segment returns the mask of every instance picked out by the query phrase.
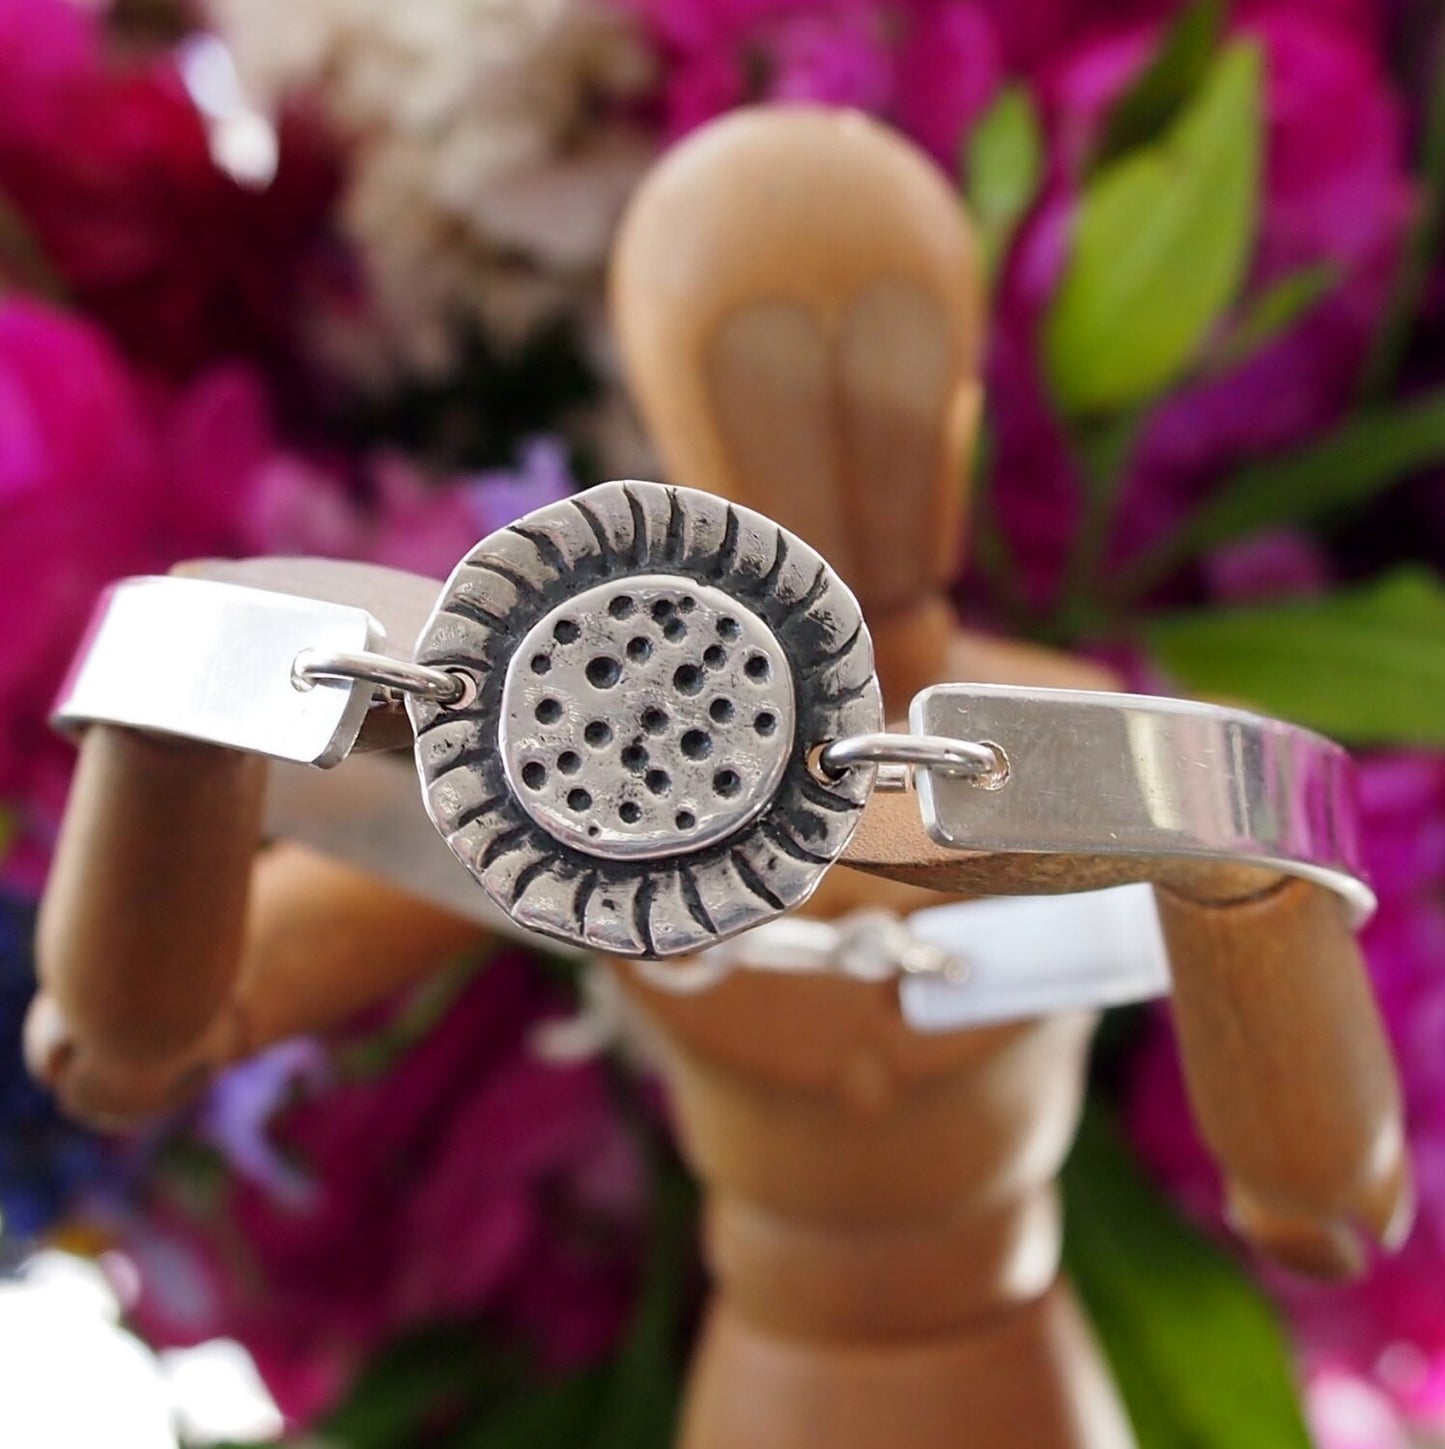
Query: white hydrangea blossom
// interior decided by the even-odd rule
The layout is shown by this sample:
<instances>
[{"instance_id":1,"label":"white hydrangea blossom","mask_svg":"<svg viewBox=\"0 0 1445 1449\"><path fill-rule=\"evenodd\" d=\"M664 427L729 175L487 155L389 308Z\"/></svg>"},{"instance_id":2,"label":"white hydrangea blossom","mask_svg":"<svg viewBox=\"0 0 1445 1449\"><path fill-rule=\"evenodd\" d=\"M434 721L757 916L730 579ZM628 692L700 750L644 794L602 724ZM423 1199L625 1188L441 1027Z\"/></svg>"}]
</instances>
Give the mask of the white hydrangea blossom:
<instances>
[{"instance_id":1,"label":"white hydrangea blossom","mask_svg":"<svg viewBox=\"0 0 1445 1449\"><path fill-rule=\"evenodd\" d=\"M211 21L230 47L247 88L263 105L304 93L351 148L341 217L367 269L373 315L328 339L328 350L378 381L394 369L440 374L451 364L458 322L478 324L499 341L515 341L552 317L595 306L606 250L619 210L655 151L651 137L620 116L628 101L645 93L654 79L652 60L631 22L603 0L208 0Z\"/></svg>"}]
</instances>

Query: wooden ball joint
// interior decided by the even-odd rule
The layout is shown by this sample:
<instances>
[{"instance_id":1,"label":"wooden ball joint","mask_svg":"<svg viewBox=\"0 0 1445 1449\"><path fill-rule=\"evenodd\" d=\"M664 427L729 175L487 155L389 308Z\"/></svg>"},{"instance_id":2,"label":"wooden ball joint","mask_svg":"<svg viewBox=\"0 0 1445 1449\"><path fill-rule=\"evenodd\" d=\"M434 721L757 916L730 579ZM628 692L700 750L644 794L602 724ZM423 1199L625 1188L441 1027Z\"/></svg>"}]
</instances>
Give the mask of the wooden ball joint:
<instances>
[{"instance_id":1,"label":"wooden ball joint","mask_svg":"<svg viewBox=\"0 0 1445 1449\"><path fill-rule=\"evenodd\" d=\"M1058 1278L1059 1220L1054 1180L1077 1125L1092 1017L1079 1013L925 1038L906 1028L889 985L740 973L697 997L657 992L621 963L619 976L661 1032L684 1145L706 1189L706 1246L716 1285L680 1428L685 1449L931 1449L959 1445L1123 1449L1131 1434L1087 1326ZM977 253L953 192L911 147L862 117L778 108L731 116L671 152L637 194L617 241L611 305L629 376L672 480L758 506L817 546L857 591L870 623L887 700L896 714L919 687L947 678L1109 688L1094 666L972 634L958 625L945 598L964 524L964 469L976 430L982 299ZM222 1065L297 1032L320 1030L482 942L485 932L297 846L258 846L263 767L230 752L98 725L88 731L41 923L39 994L27 1028L28 1060L75 1114L109 1124L163 1109ZM1190 1100L1223 1170L1239 1230L1284 1263L1329 1274L1359 1266L1367 1236L1393 1242L1409 1218L1397 1083L1355 945L1338 902L1319 888L1253 871L1160 888ZM924 869L902 881L835 868L809 909L831 915L865 905L908 908L961 881Z\"/></svg>"}]
</instances>

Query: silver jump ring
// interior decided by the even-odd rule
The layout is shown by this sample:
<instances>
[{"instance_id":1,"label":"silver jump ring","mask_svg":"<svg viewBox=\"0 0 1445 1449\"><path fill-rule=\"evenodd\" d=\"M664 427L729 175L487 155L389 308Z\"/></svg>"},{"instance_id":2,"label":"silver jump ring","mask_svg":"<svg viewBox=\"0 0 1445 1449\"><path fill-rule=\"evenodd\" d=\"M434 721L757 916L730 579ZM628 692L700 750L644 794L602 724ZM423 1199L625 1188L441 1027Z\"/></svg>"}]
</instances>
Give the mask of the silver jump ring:
<instances>
[{"instance_id":1,"label":"silver jump ring","mask_svg":"<svg viewBox=\"0 0 1445 1449\"><path fill-rule=\"evenodd\" d=\"M986 741L970 741L948 737L883 732L846 737L828 742L817 752L817 764L824 773L835 778L852 766L865 763L902 766L928 770L946 775L967 777L982 788L997 789L1007 781L1009 770L1007 755L999 745Z\"/></svg>"},{"instance_id":2,"label":"silver jump ring","mask_svg":"<svg viewBox=\"0 0 1445 1449\"><path fill-rule=\"evenodd\" d=\"M293 668L293 677L299 688L307 688L323 680L359 681L445 705L460 704L468 692L468 683L460 673L395 659L372 652L323 651L307 648L297 655Z\"/></svg>"}]
</instances>

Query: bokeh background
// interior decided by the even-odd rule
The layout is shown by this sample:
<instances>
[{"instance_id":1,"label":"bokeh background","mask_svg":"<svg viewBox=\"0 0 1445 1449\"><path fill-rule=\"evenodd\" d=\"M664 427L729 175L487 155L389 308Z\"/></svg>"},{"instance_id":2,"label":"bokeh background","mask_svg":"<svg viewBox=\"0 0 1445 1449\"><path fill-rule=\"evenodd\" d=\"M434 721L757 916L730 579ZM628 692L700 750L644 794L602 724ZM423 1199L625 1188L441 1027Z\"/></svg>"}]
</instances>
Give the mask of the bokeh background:
<instances>
[{"instance_id":1,"label":"bokeh background","mask_svg":"<svg viewBox=\"0 0 1445 1449\"><path fill-rule=\"evenodd\" d=\"M215 1408L237 1391L168 1351L219 1342L257 1368L274 1406L249 1418L179 1415L187 1444L248 1430L350 1449L665 1446L700 1295L693 1193L678 1163L655 1081L614 1033L557 1030L580 1005L602 1023L596 981L510 949L473 961L325 1042L292 1042L218 1080L203 1102L140 1134L104 1141L62 1121L19 1064L33 919L72 764L45 712L98 588L189 556L283 552L362 558L441 575L489 529L588 482L656 473L622 391L600 299L609 238L632 187L670 143L731 107L774 100L857 107L894 125L931 155L973 213L989 259L992 319L986 435L972 484L979 502L958 598L972 622L1109 657L1145 686L1231 696L1336 734L1362 754L1366 848L1383 904L1365 942L1404 1076L1422 1208L1406 1248L1353 1286L1309 1287L1261 1269L1222 1232L1217 1185L1190 1126L1164 1007L1111 1016L1100 1043L1091 1111L1066 1180L1069 1263L1109 1350L1145 1447L1379 1449L1445 1443L1445 119L1445 7L1412 0L406 0L0 0L0 1249L12 1287L0 1291L0 1380L83 1336L41 1333L40 1290L64 1280L68 1306L127 1324L126 1354L191 1369L191 1400ZM7 1422L0 1391L0 1439L23 1446L52 1442Z\"/></svg>"}]
</instances>

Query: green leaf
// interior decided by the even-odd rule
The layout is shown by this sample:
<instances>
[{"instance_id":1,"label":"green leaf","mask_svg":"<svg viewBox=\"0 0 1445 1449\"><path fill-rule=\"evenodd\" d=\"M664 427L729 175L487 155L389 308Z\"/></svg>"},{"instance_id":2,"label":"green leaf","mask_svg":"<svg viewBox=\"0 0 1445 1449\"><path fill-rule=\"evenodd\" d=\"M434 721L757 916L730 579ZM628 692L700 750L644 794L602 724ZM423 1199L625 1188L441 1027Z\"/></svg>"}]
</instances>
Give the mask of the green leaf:
<instances>
[{"instance_id":1,"label":"green leaf","mask_svg":"<svg viewBox=\"0 0 1445 1449\"><path fill-rule=\"evenodd\" d=\"M425 1330L391 1344L371 1365L346 1402L327 1417L317 1436L322 1442L352 1449L406 1449L417 1442L425 1426L446 1406L460 1400L487 1400L509 1391L520 1376L517 1367L497 1352L486 1353L479 1334L458 1327Z\"/></svg>"},{"instance_id":2,"label":"green leaf","mask_svg":"<svg viewBox=\"0 0 1445 1449\"><path fill-rule=\"evenodd\" d=\"M1445 746L1445 583L1424 569L1405 567L1366 587L1316 599L1274 605L1165 616L1146 626L1146 637L1160 663L1188 690L1206 696L1234 699L1312 727L1351 744Z\"/></svg>"},{"instance_id":3,"label":"green leaf","mask_svg":"<svg viewBox=\"0 0 1445 1449\"><path fill-rule=\"evenodd\" d=\"M1045 328L1045 357L1054 396L1067 412L1077 415L1114 411L1148 399L1178 379L1196 359L1208 334L1236 296L1246 274L1256 231L1261 154L1261 57L1256 43L1240 40L1219 55L1196 96L1157 145L1134 152L1098 174L1086 187L1077 215L1071 256Z\"/></svg>"},{"instance_id":4,"label":"green leaf","mask_svg":"<svg viewBox=\"0 0 1445 1449\"><path fill-rule=\"evenodd\" d=\"M1156 53L1111 108L1092 159L1093 171L1119 159L1124 153L1155 140L1197 90L1206 73L1221 34L1223 15L1222 0L1198 0L1179 11Z\"/></svg>"},{"instance_id":5,"label":"green leaf","mask_svg":"<svg viewBox=\"0 0 1445 1449\"><path fill-rule=\"evenodd\" d=\"M344 1080L363 1080L377 1078L392 1070L400 1059L422 1043L440 1023L463 992L487 966L498 947L489 946L459 959L448 969L428 978L409 992L394 1015L378 1031L338 1048L333 1055L333 1061Z\"/></svg>"},{"instance_id":6,"label":"green leaf","mask_svg":"<svg viewBox=\"0 0 1445 1449\"><path fill-rule=\"evenodd\" d=\"M696 1230L696 1191L671 1160L654 1162L654 1201L647 1263L642 1290L627 1331L611 1361L562 1381L533 1380L519 1385L445 1441L445 1449L669 1449L674 1441L676 1412L683 1369L683 1342L680 1321Z\"/></svg>"},{"instance_id":7,"label":"green leaf","mask_svg":"<svg viewBox=\"0 0 1445 1449\"><path fill-rule=\"evenodd\" d=\"M1445 392L1434 392L1402 406L1361 413L1318 440L1284 458L1263 460L1240 469L1183 527L1131 565L1121 585L1121 594L1136 594L1158 582L1182 562L1213 547L1281 524L1308 522L1340 510L1361 505L1411 473L1445 461Z\"/></svg>"},{"instance_id":8,"label":"green leaf","mask_svg":"<svg viewBox=\"0 0 1445 1449\"><path fill-rule=\"evenodd\" d=\"M1302 1420L1287 1347L1271 1308L1235 1262L1184 1222L1139 1167L1100 1108L1088 1110L1063 1178L1065 1207L1065 1265L1101 1339L1143 1449L1308 1449L1310 1441Z\"/></svg>"},{"instance_id":9,"label":"green leaf","mask_svg":"<svg viewBox=\"0 0 1445 1449\"><path fill-rule=\"evenodd\" d=\"M602 1371L591 1370L557 1382L532 1383L512 1395L479 1422L472 1423L447 1441L445 1449L574 1449L586 1443L597 1412L602 1389Z\"/></svg>"},{"instance_id":10,"label":"green leaf","mask_svg":"<svg viewBox=\"0 0 1445 1449\"><path fill-rule=\"evenodd\" d=\"M966 197L980 233L989 276L995 275L1017 228L1037 196L1044 169L1044 144L1037 109L1027 88L1017 85L1005 88L975 126L968 140L965 159L967 180Z\"/></svg>"},{"instance_id":11,"label":"green leaf","mask_svg":"<svg viewBox=\"0 0 1445 1449\"><path fill-rule=\"evenodd\" d=\"M1255 297L1208 360L1208 372L1219 374L1240 366L1282 335L1326 297L1340 279L1340 269L1331 263L1319 263L1286 275Z\"/></svg>"},{"instance_id":12,"label":"green leaf","mask_svg":"<svg viewBox=\"0 0 1445 1449\"><path fill-rule=\"evenodd\" d=\"M641 1295L626 1335L617 1352L594 1424L585 1442L587 1449L668 1449L673 1442L682 1374L681 1319L696 1235L697 1194L691 1182L672 1161L664 1160L654 1165L654 1203L649 1235L649 1252Z\"/></svg>"},{"instance_id":13,"label":"green leaf","mask_svg":"<svg viewBox=\"0 0 1445 1449\"><path fill-rule=\"evenodd\" d=\"M18 209L4 195L0 193L0 282L59 304L66 300L66 288L36 237Z\"/></svg>"}]
</instances>

